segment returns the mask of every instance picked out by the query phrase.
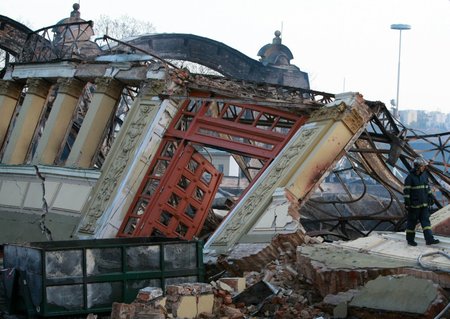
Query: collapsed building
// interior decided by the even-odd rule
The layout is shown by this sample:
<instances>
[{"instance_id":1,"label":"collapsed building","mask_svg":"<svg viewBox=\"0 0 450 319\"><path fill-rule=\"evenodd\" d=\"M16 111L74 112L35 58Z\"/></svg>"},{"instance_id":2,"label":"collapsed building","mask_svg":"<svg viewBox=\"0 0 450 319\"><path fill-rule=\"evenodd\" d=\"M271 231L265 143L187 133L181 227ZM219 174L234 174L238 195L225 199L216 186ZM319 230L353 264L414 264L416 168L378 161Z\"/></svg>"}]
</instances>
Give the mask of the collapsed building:
<instances>
[{"instance_id":1,"label":"collapsed building","mask_svg":"<svg viewBox=\"0 0 450 319\"><path fill-rule=\"evenodd\" d=\"M280 255L286 245L293 246L304 277L316 285L324 297L361 286L381 275L411 274L431 280L445 289L449 289L448 262L437 259L437 269L422 271L413 263L423 251L409 249L403 258L397 258L406 245L397 233L405 229L405 213L402 197L403 179L416 155L422 155L430 159L429 174L434 198L435 234L448 235L446 220L450 195L448 155L449 133L421 134L402 125L380 101L366 101L362 94L353 92L334 94L310 90L307 74L291 63L293 54L282 42L280 33L258 52L259 62L220 42L190 34L153 34L122 40L105 36L95 39L91 21L82 20L76 4L70 16L55 25L34 31L8 17L0 16L0 45L7 57L0 81L0 177L0 242L7 243L125 238L173 238L185 240L204 240L203 257L205 262L235 275L261 269ZM210 149L228 152L240 168L246 187L220 201L217 196L227 177L211 163ZM201 64L218 73L214 75L193 73L176 65L178 60ZM356 266L361 258L349 254L366 254L384 258L383 266ZM334 271L329 256L343 251L340 263ZM359 270L339 271L348 267L350 259ZM216 213L219 206L227 211L223 220ZM376 249L382 244L399 250ZM331 278L340 284L327 285ZM439 247L445 252L447 240ZM443 300L433 310L442 308Z\"/></svg>"}]
</instances>

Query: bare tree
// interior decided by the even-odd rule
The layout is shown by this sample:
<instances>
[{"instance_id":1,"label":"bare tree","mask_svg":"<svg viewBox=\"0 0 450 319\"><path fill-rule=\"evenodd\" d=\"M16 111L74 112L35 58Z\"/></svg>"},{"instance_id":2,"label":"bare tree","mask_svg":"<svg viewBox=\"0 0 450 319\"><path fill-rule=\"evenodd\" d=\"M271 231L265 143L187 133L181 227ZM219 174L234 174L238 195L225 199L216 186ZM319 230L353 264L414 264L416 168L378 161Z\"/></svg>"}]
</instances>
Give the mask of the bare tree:
<instances>
[{"instance_id":1,"label":"bare tree","mask_svg":"<svg viewBox=\"0 0 450 319\"><path fill-rule=\"evenodd\" d=\"M99 19L95 21L94 26L94 30L95 34L100 35L108 35L113 38L122 39L129 37L134 36L155 32L155 28L152 23L146 21L138 20L134 18L127 15L124 15L118 18L112 18L108 16L101 15Z\"/></svg>"},{"instance_id":2,"label":"bare tree","mask_svg":"<svg viewBox=\"0 0 450 319\"><path fill-rule=\"evenodd\" d=\"M6 52L4 50L0 49L0 69L1 69L5 66L6 62Z\"/></svg>"},{"instance_id":3,"label":"bare tree","mask_svg":"<svg viewBox=\"0 0 450 319\"><path fill-rule=\"evenodd\" d=\"M10 63L15 61L15 57L10 54L2 49L0 49L0 79L3 78L5 70L6 70L5 67Z\"/></svg>"},{"instance_id":4,"label":"bare tree","mask_svg":"<svg viewBox=\"0 0 450 319\"><path fill-rule=\"evenodd\" d=\"M206 66L193 62L181 60L174 60L170 59L167 61L171 62L174 65L180 68L184 68L188 70L190 73L206 75L223 76L223 75L216 71L211 69Z\"/></svg>"}]
</instances>

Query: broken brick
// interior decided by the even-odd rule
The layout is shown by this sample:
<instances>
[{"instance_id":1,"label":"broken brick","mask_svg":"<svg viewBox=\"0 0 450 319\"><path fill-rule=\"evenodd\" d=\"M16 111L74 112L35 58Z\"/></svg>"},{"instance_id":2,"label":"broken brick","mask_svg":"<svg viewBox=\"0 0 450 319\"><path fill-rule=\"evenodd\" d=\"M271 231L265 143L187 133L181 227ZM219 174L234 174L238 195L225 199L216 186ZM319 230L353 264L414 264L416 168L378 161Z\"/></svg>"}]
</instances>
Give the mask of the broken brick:
<instances>
[{"instance_id":1,"label":"broken brick","mask_svg":"<svg viewBox=\"0 0 450 319\"><path fill-rule=\"evenodd\" d=\"M223 278L220 278L218 281L226 284L233 289L233 292L237 293L241 293L246 287L246 283L245 278L241 277L227 277Z\"/></svg>"},{"instance_id":2,"label":"broken brick","mask_svg":"<svg viewBox=\"0 0 450 319\"><path fill-rule=\"evenodd\" d=\"M135 305L131 304L120 303L115 302L112 304L111 319L133 319L135 315Z\"/></svg>"},{"instance_id":3,"label":"broken brick","mask_svg":"<svg viewBox=\"0 0 450 319\"><path fill-rule=\"evenodd\" d=\"M157 287L145 287L147 288L140 289L136 298L137 300L138 301L147 302L159 297L163 296L163 292L161 288Z\"/></svg>"}]
</instances>

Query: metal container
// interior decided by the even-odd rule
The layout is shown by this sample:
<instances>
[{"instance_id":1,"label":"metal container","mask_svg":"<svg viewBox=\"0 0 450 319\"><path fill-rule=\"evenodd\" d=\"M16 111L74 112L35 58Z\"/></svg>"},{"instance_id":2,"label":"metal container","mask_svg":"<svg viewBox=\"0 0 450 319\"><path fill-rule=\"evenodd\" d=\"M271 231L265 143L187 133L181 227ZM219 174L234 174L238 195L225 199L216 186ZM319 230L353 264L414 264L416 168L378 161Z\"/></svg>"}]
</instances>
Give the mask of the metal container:
<instances>
[{"instance_id":1,"label":"metal container","mask_svg":"<svg viewBox=\"0 0 450 319\"><path fill-rule=\"evenodd\" d=\"M36 242L23 245L15 244L6 244L4 248L4 264L3 279L10 313L25 312L29 315L52 316L108 312L113 302L132 302L141 288L149 286L165 288L166 285L189 282L204 282L204 270L202 250L202 243L198 241L187 241L159 238L119 238L110 239Z\"/></svg>"}]
</instances>

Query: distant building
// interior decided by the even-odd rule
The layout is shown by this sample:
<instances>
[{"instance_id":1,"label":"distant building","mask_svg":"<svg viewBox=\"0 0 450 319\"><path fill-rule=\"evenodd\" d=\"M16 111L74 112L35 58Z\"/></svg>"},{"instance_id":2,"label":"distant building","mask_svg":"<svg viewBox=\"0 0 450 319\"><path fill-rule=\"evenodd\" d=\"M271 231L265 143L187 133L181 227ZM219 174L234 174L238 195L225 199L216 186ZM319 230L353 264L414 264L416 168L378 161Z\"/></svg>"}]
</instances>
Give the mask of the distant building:
<instances>
[{"instance_id":1,"label":"distant building","mask_svg":"<svg viewBox=\"0 0 450 319\"><path fill-rule=\"evenodd\" d=\"M445 125L448 116L449 115L441 112L435 111L429 113L431 121L431 125Z\"/></svg>"},{"instance_id":2,"label":"distant building","mask_svg":"<svg viewBox=\"0 0 450 319\"><path fill-rule=\"evenodd\" d=\"M427 131L444 131L450 129L450 114L438 111L434 111L430 112L421 110L406 110L402 111L399 111L400 121L405 125L411 128L416 129Z\"/></svg>"},{"instance_id":3,"label":"distant building","mask_svg":"<svg viewBox=\"0 0 450 319\"><path fill-rule=\"evenodd\" d=\"M224 174L225 177L238 177L240 169L238 165L230 153L224 151L213 149L208 149L204 151L200 151L201 154L207 158L210 156L211 158L211 162L217 170Z\"/></svg>"},{"instance_id":4,"label":"distant building","mask_svg":"<svg viewBox=\"0 0 450 319\"><path fill-rule=\"evenodd\" d=\"M410 125L413 123L417 122L418 116L418 111L414 110L409 110L405 111L399 111L401 122L406 125Z\"/></svg>"}]
</instances>

